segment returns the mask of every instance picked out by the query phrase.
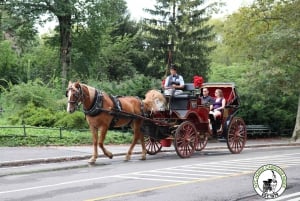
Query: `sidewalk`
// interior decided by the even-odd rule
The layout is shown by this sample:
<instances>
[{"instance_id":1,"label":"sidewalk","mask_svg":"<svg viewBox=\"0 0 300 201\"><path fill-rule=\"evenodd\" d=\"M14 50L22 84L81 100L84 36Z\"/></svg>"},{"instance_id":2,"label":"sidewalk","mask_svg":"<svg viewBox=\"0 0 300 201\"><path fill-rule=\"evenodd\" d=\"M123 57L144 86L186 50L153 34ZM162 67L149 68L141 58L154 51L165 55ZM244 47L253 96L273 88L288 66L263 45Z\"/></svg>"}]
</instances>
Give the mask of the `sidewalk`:
<instances>
[{"instance_id":1,"label":"sidewalk","mask_svg":"<svg viewBox=\"0 0 300 201\"><path fill-rule=\"evenodd\" d=\"M67 161L87 160L91 157L92 151L92 145L88 146L60 146L38 147L0 147L0 167L10 167L17 166L38 164L43 163L51 163ZM279 139L251 139L246 142L245 148L263 147L278 146L300 146L300 141L290 143L289 140L290 139L283 138ZM129 145L106 145L106 148L112 152L114 156L118 156L125 155L129 149ZM205 149L203 150L222 149L227 149L227 145L226 142L217 142L209 141ZM163 147L161 151L164 152L175 152L173 145L170 147ZM141 147L139 144L135 146L133 154L137 154L141 153ZM102 152L99 148L99 157L104 157Z\"/></svg>"}]
</instances>

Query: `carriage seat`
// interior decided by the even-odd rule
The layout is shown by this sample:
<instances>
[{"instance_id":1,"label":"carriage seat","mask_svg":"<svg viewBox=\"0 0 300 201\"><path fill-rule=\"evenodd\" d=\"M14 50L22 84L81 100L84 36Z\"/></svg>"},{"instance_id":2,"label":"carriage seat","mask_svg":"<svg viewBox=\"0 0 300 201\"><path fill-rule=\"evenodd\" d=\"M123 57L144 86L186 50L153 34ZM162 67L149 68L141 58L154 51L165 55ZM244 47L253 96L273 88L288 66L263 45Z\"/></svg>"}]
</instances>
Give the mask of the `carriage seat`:
<instances>
[{"instance_id":1,"label":"carriage seat","mask_svg":"<svg viewBox=\"0 0 300 201\"><path fill-rule=\"evenodd\" d=\"M194 89L195 91L194 84L192 83L187 83L184 85L183 92L179 94L172 97L171 100L171 108L175 110L187 110L188 108L188 104L189 100L197 97L194 94Z\"/></svg>"},{"instance_id":2,"label":"carriage seat","mask_svg":"<svg viewBox=\"0 0 300 201\"><path fill-rule=\"evenodd\" d=\"M182 89L183 92L173 97L178 98L183 98L194 97L194 93L193 93L195 89L194 86L194 84L192 83L187 83L183 86L185 87Z\"/></svg>"}]
</instances>

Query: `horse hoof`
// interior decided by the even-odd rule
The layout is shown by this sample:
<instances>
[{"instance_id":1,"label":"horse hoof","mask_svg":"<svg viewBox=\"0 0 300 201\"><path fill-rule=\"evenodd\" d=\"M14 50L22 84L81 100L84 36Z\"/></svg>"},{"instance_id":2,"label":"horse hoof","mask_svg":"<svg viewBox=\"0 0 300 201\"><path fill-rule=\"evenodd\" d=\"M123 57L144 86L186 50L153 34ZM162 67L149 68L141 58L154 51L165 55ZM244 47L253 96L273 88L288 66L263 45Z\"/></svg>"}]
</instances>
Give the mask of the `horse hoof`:
<instances>
[{"instance_id":1,"label":"horse hoof","mask_svg":"<svg viewBox=\"0 0 300 201\"><path fill-rule=\"evenodd\" d=\"M130 155L126 155L124 162L125 161L129 161L130 159Z\"/></svg>"},{"instance_id":2,"label":"horse hoof","mask_svg":"<svg viewBox=\"0 0 300 201\"><path fill-rule=\"evenodd\" d=\"M111 159L113 158L113 155L111 155L107 157L109 157L109 159Z\"/></svg>"},{"instance_id":3,"label":"horse hoof","mask_svg":"<svg viewBox=\"0 0 300 201\"><path fill-rule=\"evenodd\" d=\"M95 164L96 160L93 156L92 158L89 159L88 163L91 165Z\"/></svg>"},{"instance_id":4,"label":"horse hoof","mask_svg":"<svg viewBox=\"0 0 300 201\"><path fill-rule=\"evenodd\" d=\"M141 160L146 160L146 155L142 155Z\"/></svg>"},{"instance_id":5,"label":"horse hoof","mask_svg":"<svg viewBox=\"0 0 300 201\"><path fill-rule=\"evenodd\" d=\"M88 161L88 164L92 166L95 165L95 161Z\"/></svg>"}]
</instances>

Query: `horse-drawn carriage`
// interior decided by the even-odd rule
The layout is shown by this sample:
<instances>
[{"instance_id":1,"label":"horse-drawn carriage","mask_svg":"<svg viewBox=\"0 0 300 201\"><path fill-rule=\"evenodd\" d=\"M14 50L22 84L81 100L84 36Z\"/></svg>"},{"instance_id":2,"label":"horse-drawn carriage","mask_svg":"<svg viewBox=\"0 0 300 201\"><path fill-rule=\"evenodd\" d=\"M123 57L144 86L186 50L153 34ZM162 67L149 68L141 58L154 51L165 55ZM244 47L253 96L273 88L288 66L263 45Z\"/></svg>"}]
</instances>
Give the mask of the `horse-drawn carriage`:
<instances>
[{"instance_id":1,"label":"horse-drawn carriage","mask_svg":"<svg viewBox=\"0 0 300 201\"><path fill-rule=\"evenodd\" d=\"M240 106L239 98L234 83L204 83L200 89L195 89L193 83L187 83L183 92L181 95L167 97L168 101L168 106L167 110L154 113L151 114L148 119L145 119L142 128L143 133L146 135L145 140L146 148L148 154L153 155L159 152L163 146L169 146L172 141L178 155L183 158L190 157L195 151L200 151L204 149L208 141L208 136L221 137L227 142L228 149L233 153L240 153L243 149L247 140L246 127L244 121L236 115ZM225 108L222 112L222 116L211 122L209 120L209 106L202 104L200 97L204 87L209 89L210 92L214 92L217 89L222 89L226 104Z\"/></svg>"},{"instance_id":2,"label":"horse-drawn carriage","mask_svg":"<svg viewBox=\"0 0 300 201\"><path fill-rule=\"evenodd\" d=\"M204 83L200 89L195 89L193 83L185 84L185 88L181 94L172 96L164 96L162 93L155 90L151 90L145 95L145 99L141 100L137 97L113 97L95 88L78 82L74 83L70 82L67 91L68 102L67 111L73 113L81 103L93 137L93 154L89 162L94 163L98 156L98 145L107 157L112 158L113 154L104 147L104 141L108 128L117 127L132 124L134 134L132 143L126 156L126 160L129 160L134 147L138 140L141 140L142 150L142 159L146 159L146 153L153 155L159 152L163 146L173 141L174 146L177 153L180 157L185 158L189 157L193 154L195 150L200 151L204 149L208 141L208 137L214 134L225 137L229 150L233 153L240 153L243 149L245 145L247 137L245 122L241 118L236 117L240 104L238 95L235 87L233 83ZM220 118L211 123L212 128L210 128L209 115L209 106L203 105L200 98L203 86L212 91L216 89L221 89L226 100L226 106ZM100 138L97 137L100 130Z\"/></svg>"}]
</instances>

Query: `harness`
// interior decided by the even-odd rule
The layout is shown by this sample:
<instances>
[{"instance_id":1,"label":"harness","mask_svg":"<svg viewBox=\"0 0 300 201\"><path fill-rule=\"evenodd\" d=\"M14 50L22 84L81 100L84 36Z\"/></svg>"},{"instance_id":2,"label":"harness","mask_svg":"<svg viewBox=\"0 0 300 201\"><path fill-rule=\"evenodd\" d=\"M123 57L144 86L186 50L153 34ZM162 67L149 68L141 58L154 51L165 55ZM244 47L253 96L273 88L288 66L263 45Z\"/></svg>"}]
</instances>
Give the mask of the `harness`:
<instances>
[{"instance_id":1,"label":"harness","mask_svg":"<svg viewBox=\"0 0 300 201\"><path fill-rule=\"evenodd\" d=\"M112 108L116 113L117 114L122 111L122 107L121 103L118 98L119 97L121 96L115 96L109 95L110 99L112 100L113 104L114 107ZM120 119L119 116L120 115L113 115L113 118L111 122L109 127L112 128L116 125L117 121ZM130 122L131 124L131 121Z\"/></svg>"},{"instance_id":2,"label":"harness","mask_svg":"<svg viewBox=\"0 0 300 201\"><path fill-rule=\"evenodd\" d=\"M95 92L94 102L93 103L91 108L87 110L85 109L83 109L84 114L87 115L91 116L95 116L99 114L103 111L102 106L103 108L103 96L102 92L96 89Z\"/></svg>"},{"instance_id":3,"label":"harness","mask_svg":"<svg viewBox=\"0 0 300 201\"><path fill-rule=\"evenodd\" d=\"M100 90L96 89L95 90L95 96L91 107L88 109L83 108L84 115L88 115L93 117L96 116L102 112L106 112L113 116L113 118L111 122L109 128L113 128L119 120L121 118L129 118L132 120L127 124L130 125L135 117L134 114L130 114L122 111L122 105L119 99L120 96L115 96L109 95L109 96L113 103L113 107L111 110L103 109L103 94ZM84 95L80 87L79 90L76 94L76 96L77 100L73 101L69 101L69 102L74 104L79 105L79 101ZM143 116L145 115L144 110L144 106L143 101L141 101L139 97L135 97L140 100L141 106L140 111L141 109L141 115Z\"/></svg>"}]
</instances>

